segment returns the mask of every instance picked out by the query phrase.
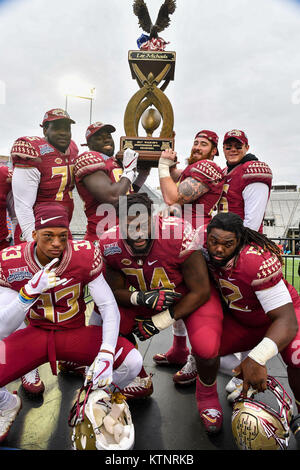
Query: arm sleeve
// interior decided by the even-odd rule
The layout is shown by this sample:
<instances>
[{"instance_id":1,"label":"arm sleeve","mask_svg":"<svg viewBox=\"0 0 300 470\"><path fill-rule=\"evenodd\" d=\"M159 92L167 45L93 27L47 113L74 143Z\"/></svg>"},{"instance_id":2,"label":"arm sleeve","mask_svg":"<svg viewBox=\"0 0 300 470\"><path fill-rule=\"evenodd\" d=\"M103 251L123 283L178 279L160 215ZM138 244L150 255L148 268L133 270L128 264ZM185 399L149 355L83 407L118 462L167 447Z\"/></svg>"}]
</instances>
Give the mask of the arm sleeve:
<instances>
[{"instance_id":1,"label":"arm sleeve","mask_svg":"<svg viewBox=\"0 0 300 470\"><path fill-rule=\"evenodd\" d=\"M244 226L254 230L258 231L261 225L264 215L268 201L269 195L269 189L267 184L256 182L246 186L242 193L244 201Z\"/></svg>"},{"instance_id":2,"label":"arm sleeve","mask_svg":"<svg viewBox=\"0 0 300 470\"><path fill-rule=\"evenodd\" d=\"M278 284L265 290L257 291L255 293L265 313L267 313L270 311L292 302L290 294L282 279Z\"/></svg>"},{"instance_id":3,"label":"arm sleeve","mask_svg":"<svg viewBox=\"0 0 300 470\"><path fill-rule=\"evenodd\" d=\"M32 304L31 304L25 309L23 304L19 299L19 292L9 288L0 286L0 340L8 336L20 327L25 318L27 312Z\"/></svg>"},{"instance_id":4,"label":"arm sleeve","mask_svg":"<svg viewBox=\"0 0 300 470\"><path fill-rule=\"evenodd\" d=\"M118 339L120 322L120 313L114 296L102 273L99 276L88 284L90 293L99 310L103 320L102 331L102 345L105 344L109 346L111 350L115 351L116 344Z\"/></svg>"},{"instance_id":5,"label":"arm sleeve","mask_svg":"<svg viewBox=\"0 0 300 470\"><path fill-rule=\"evenodd\" d=\"M16 167L14 170L12 180L12 187L14 200L14 204L16 215L24 237L26 241L32 241L32 232L35 226L33 207L36 200L40 179L40 173L38 169L34 168L20 168Z\"/></svg>"}]
</instances>

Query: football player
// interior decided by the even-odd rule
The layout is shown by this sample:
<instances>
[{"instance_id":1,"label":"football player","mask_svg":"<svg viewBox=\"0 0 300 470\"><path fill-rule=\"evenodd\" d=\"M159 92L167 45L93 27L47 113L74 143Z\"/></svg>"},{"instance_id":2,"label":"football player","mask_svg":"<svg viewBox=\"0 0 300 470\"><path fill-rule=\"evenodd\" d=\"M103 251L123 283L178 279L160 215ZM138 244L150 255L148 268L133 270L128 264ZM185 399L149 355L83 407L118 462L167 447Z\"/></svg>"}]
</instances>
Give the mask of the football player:
<instances>
[{"instance_id":1,"label":"football player","mask_svg":"<svg viewBox=\"0 0 300 470\"><path fill-rule=\"evenodd\" d=\"M203 226L203 231L210 220L220 198L223 187L223 176L221 168L213 161L215 156L219 156L218 147L218 137L215 132L208 130L201 130L196 134L187 166L183 171L176 169L177 153L170 149L163 151L159 162L159 170L160 186L165 203L176 208L178 204L184 211L184 217L189 216L194 229ZM181 385L186 385L192 383L196 380L197 370L194 358L189 353L186 342L186 330L182 321L174 323L173 330L173 345L166 353L158 353L153 358L158 365L179 364L184 365L173 377L174 382Z\"/></svg>"},{"instance_id":2,"label":"football player","mask_svg":"<svg viewBox=\"0 0 300 470\"><path fill-rule=\"evenodd\" d=\"M263 235L244 226L241 217L232 213L220 213L213 218L207 228L207 243L208 261L213 275L227 304L224 314L223 330L219 352L220 356L250 350L248 356L233 371L243 379L242 393L246 396L250 386L259 392L267 389L267 361L280 353L287 366L288 381L295 397L298 414L300 410L300 379L299 358L300 334L299 330L300 312L300 298L295 289L284 280L282 272L282 261L279 247ZM214 361L206 365L211 368L211 380L204 384L197 379L196 392L198 397L209 391L212 401L218 402L218 396L215 384L216 372ZM219 404L217 411L222 412Z\"/></svg>"},{"instance_id":3,"label":"football player","mask_svg":"<svg viewBox=\"0 0 300 470\"><path fill-rule=\"evenodd\" d=\"M5 352L5 360L0 361L0 431L0 441L4 440L13 422L21 407L21 401L18 396L10 393L4 388L8 383L44 363L50 362L52 372L56 375L56 360L74 361L79 364L91 365L87 373L93 389L109 386L113 378L114 384L123 389L139 372L142 364L142 357L130 342L124 338L118 337L120 314L114 297L102 274L103 264L100 250L88 241L72 241L68 239L69 217L62 205L45 203L37 206L35 210L35 229L32 241L4 249L0 254L1 271L0 288L1 301L0 314L0 334L2 348ZM85 315L84 288L88 284L91 295L101 314L103 326L85 326ZM29 323L26 328L15 331L26 317Z\"/></svg>"},{"instance_id":4,"label":"football player","mask_svg":"<svg viewBox=\"0 0 300 470\"><path fill-rule=\"evenodd\" d=\"M260 161L252 154L248 153L249 147L248 139L244 131L235 129L227 132L224 136L223 145L223 151L227 162L227 166L224 170L224 183L222 195L218 205L218 212L232 212L238 214L244 222L245 226L257 231L262 232L264 214L266 209L270 194L272 182L272 172L269 166L265 163Z\"/></svg>"},{"instance_id":5,"label":"football player","mask_svg":"<svg viewBox=\"0 0 300 470\"><path fill-rule=\"evenodd\" d=\"M146 194L140 193L125 196L119 204L120 224L100 237L100 246L106 265L106 278L113 291L119 306L121 315L120 333L126 337L134 332L141 341L150 338L155 334L173 324L176 320L183 319L188 332L193 354L198 362L202 364L202 358L216 357L218 353L223 314L218 294L214 286L210 284L206 263L200 251L195 231L190 224L181 218L154 216L152 212L152 202ZM205 397L201 397L198 406L204 410L208 408ZM201 378L206 381L206 371L201 367ZM207 430L212 426L209 420L203 420ZM132 292L128 290L129 284L136 289Z\"/></svg>"},{"instance_id":6,"label":"football player","mask_svg":"<svg viewBox=\"0 0 300 470\"><path fill-rule=\"evenodd\" d=\"M148 174L147 170L140 170L138 175L136 171L138 154L130 149L125 150L122 168L114 156L114 151L115 147L112 133L116 130L114 126L99 122L95 122L88 127L86 133L86 144L81 144L88 146L89 150L83 153L76 158L74 170L75 180L79 195L84 203L85 212L87 220L87 230L84 238L93 242L99 238L103 231L114 226L116 222L115 212L112 206L116 204L120 196L132 191L138 191L145 181ZM105 215L111 209L111 214Z\"/></svg>"},{"instance_id":7,"label":"football player","mask_svg":"<svg viewBox=\"0 0 300 470\"><path fill-rule=\"evenodd\" d=\"M74 159L78 152L77 146L71 139L71 124L75 123L66 111L59 109L51 109L45 113L41 126L43 130L44 137L20 137L14 142L11 152L13 168L12 186L15 210L19 225L16 231L16 241L32 241L32 234L35 222L34 215L34 208L37 203L53 201L63 205L68 212L68 217L71 222L74 206L72 192L74 185L73 169L74 165ZM38 370L35 369L22 378L22 385L25 391L31 395L38 395L44 392L44 385L40 379Z\"/></svg>"},{"instance_id":8,"label":"football player","mask_svg":"<svg viewBox=\"0 0 300 470\"><path fill-rule=\"evenodd\" d=\"M67 112L61 109L53 109L45 113L41 126L43 130L44 137L20 137L14 142L11 152L13 167L12 185L16 215L22 231L22 241L32 241L32 232L34 228L34 214L33 210L36 204L53 201L62 204L68 212L68 217L71 222L74 205L72 194L74 183L73 169L74 165L74 160L78 153L78 149L75 142L71 140L71 124L76 123L70 117Z\"/></svg>"}]
</instances>

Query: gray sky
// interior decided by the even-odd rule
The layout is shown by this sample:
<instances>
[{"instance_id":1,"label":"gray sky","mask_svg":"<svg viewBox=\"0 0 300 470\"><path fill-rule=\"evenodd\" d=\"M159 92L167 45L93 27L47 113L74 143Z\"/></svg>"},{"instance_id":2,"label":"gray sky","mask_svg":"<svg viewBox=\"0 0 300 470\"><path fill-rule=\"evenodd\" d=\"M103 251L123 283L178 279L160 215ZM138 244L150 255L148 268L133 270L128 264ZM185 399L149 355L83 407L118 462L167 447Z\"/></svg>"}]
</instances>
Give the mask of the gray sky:
<instances>
[{"instance_id":1,"label":"gray sky","mask_svg":"<svg viewBox=\"0 0 300 470\"><path fill-rule=\"evenodd\" d=\"M228 130L235 128L243 129L248 135L251 152L270 165L274 174L274 182L286 181L300 185L300 65L299 56L300 34L300 3L292 0L177 0L177 9L171 17L171 24L161 35L169 44L166 49L176 52L175 79L165 91L174 109L176 138L175 145L182 167L189 153L194 136L201 129L215 130L220 138L220 156L214 160L222 167L226 166L222 148L223 135ZM8 0L3 5L0 1L1 26L0 37L0 77L1 83L0 100L5 86L5 101L0 106L1 123L0 130L0 154L8 154L15 138L24 135L41 135L39 124L45 111L55 107L65 107L65 97L60 85L65 76L75 76L96 89L92 120L113 123L117 129L115 136L116 150L119 150L119 139L124 134L123 119L126 105L139 86L131 77L128 61L128 51L137 49L136 41L142 32L132 11L132 0ZM84 134L89 122L89 101L69 98L68 111L77 124L73 126L73 138L79 147L84 140ZM146 0L153 22L163 0ZM150 179L151 186L158 186L157 169L152 169Z\"/></svg>"}]
</instances>

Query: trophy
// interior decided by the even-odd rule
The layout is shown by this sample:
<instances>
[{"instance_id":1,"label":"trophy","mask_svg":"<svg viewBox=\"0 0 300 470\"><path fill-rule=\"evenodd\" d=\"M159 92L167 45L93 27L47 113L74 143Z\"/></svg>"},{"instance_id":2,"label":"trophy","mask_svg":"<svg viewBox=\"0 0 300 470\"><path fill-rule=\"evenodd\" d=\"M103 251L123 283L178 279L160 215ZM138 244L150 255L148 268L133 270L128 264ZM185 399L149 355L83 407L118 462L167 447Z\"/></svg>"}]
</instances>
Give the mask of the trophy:
<instances>
[{"instance_id":1,"label":"trophy","mask_svg":"<svg viewBox=\"0 0 300 470\"><path fill-rule=\"evenodd\" d=\"M152 23L144 0L135 0L133 4L133 11L139 19L139 25L149 36L144 34L137 40L140 50L129 50L128 59L132 77L137 81L140 89L132 96L127 105L124 116L124 124L125 136L120 137L120 150L117 154L117 158L121 160L126 149L131 148L139 153L138 167L142 168L157 167L161 152L168 148L174 149L174 115L171 103L164 92L170 81L174 80L176 52L165 51L166 42L157 35L170 24L170 16L176 9L175 0L165 0L159 11L155 24ZM145 136L139 136L139 126L140 122L145 132ZM152 133L161 126L159 137L154 137Z\"/></svg>"}]
</instances>

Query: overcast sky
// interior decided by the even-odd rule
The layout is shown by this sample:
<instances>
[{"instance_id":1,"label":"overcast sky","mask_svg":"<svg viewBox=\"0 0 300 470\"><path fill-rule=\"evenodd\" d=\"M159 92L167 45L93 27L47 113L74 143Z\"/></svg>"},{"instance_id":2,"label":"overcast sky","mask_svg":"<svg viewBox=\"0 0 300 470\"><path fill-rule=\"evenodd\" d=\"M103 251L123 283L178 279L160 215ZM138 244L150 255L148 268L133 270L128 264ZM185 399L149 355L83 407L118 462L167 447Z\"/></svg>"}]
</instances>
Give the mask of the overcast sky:
<instances>
[{"instance_id":1,"label":"overcast sky","mask_svg":"<svg viewBox=\"0 0 300 470\"><path fill-rule=\"evenodd\" d=\"M243 129L248 135L251 152L270 165L274 175L274 182L286 181L300 185L300 2L289 0L177 0L177 9L171 17L171 25L160 35L169 43L166 50L176 51L175 78L165 91L174 109L176 138L175 145L182 167L189 153L196 132L202 129L216 130L220 138L220 156L214 160L222 167L226 166L222 150L222 139L226 131L235 128ZM119 139L124 134L123 119L126 105L139 86L131 77L128 61L128 51L137 49L136 39L143 33L132 10L133 0L0 0L1 29L0 34L0 89L0 116L0 154L8 155L14 139L23 135L41 135L40 122L45 111L55 107L65 107L65 96L60 84L65 76L76 76L89 87L96 87L92 119L114 124L117 129L115 136L116 150L119 150ZM74 139L79 146L84 140L84 134L89 122L89 101L69 97L68 111L77 124L72 127ZM163 0L146 0L153 23ZM154 187L158 185L157 169L151 171L150 183Z\"/></svg>"}]
</instances>

